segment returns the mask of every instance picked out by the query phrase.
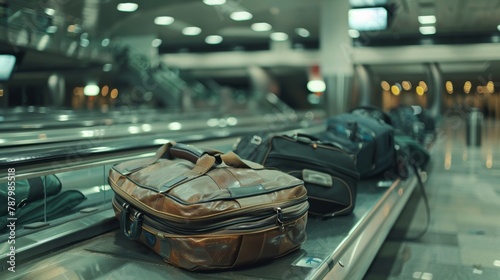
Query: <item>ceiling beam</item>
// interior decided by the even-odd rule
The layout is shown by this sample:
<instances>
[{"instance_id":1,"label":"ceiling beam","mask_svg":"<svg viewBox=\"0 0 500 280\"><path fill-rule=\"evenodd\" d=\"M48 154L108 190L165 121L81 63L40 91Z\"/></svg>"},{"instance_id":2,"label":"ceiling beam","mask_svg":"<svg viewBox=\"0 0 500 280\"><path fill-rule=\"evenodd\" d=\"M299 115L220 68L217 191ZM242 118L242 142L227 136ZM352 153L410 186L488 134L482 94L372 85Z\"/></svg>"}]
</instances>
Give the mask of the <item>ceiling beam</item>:
<instances>
[{"instance_id":1,"label":"ceiling beam","mask_svg":"<svg viewBox=\"0 0 500 280\"><path fill-rule=\"evenodd\" d=\"M440 63L449 62L479 62L500 60L500 44L469 44L465 45L424 45L385 47L354 47L349 54L354 64L378 65L385 64L412 64L436 62ZM161 55L161 60L168 65L184 69L200 69L245 68L251 65L255 65L263 67L286 66L292 66L300 67L314 65L319 63L319 51L303 50L289 50L279 51L233 52L206 53L202 54L187 53L169 54Z\"/></svg>"}]
</instances>

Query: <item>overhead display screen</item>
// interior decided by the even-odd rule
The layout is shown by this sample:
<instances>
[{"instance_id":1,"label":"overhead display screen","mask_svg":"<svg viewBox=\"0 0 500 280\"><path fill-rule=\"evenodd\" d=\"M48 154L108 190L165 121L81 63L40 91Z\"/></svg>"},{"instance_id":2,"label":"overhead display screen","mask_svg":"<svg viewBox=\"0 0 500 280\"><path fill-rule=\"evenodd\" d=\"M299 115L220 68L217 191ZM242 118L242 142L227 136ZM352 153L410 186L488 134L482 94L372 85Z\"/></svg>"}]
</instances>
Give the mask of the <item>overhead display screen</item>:
<instances>
[{"instance_id":1,"label":"overhead display screen","mask_svg":"<svg viewBox=\"0 0 500 280\"><path fill-rule=\"evenodd\" d=\"M382 7L371 7L369 8L362 8L350 9L348 14L349 24L349 29L354 29L360 31L376 31L383 30L387 29L388 25L388 12L386 8Z\"/></svg>"},{"instance_id":2,"label":"overhead display screen","mask_svg":"<svg viewBox=\"0 0 500 280\"><path fill-rule=\"evenodd\" d=\"M5 81L9 80L10 77L14 68L16 62L16 58L14 55L6 54L0 54L0 81Z\"/></svg>"}]
</instances>

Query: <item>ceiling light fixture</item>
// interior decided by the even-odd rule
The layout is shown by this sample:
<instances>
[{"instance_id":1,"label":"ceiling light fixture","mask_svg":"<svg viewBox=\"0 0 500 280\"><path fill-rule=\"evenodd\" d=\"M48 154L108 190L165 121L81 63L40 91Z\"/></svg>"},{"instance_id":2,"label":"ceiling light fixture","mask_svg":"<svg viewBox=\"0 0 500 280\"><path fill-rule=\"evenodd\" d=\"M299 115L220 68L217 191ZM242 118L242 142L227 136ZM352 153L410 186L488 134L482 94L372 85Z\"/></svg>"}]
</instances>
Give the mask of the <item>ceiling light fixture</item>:
<instances>
[{"instance_id":1,"label":"ceiling light fixture","mask_svg":"<svg viewBox=\"0 0 500 280\"><path fill-rule=\"evenodd\" d=\"M326 85L324 81L322 80L310 80L307 84L307 89L311 92L324 92L326 89Z\"/></svg>"},{"instance_id":2,"label":"ceiling light fixture","mask_svg":"<svg viewBox=\"0 0 500 280\"><path fill-rule=\"evenodd\" d=\"M289 36L285 33L283 32L275 32L270 34L270 38L274 41L284 41L288 40Z\"/></svg>"},{"instance_id":3,"label":"ceiling light fixture","mask_svg":"<svg viewBox=\"0 0 500 280\"><path fill-rule=\"evenodd\" d=\"M421 34L426 35L431 35L436 33L436 28L433 26L422 26L418 28L420 29L419 30Z\"/></svg>"},{"instance_id":4,"label":"ceiling light fixture","mask_svg":"<svg viewBox=\"0 0 500 280\"><path fill-rule=\"evenodd\" d=\"M418 20L420 24L432 24L436 23L436 17L433 15L428 15L424 16L418 16Z\"/></svg>"},{"instance_id":5,"label":"ceiling light fixture","mask_svg":"<svg viewBox=\"0 0 500 280\"><path fill-rule=\"evenodd\" d=\"M163 26L172 24L174 22L174 18L169 16L159 16L154 19L154 23L157 25L163 25Z\"/></svg>"},{"instance_id":6,"label":"ceiling light fixture","mask_svg":"<svg viewBox=\"0 0 500 280\"><path fill-rule=\"evenodd\" d=\"M218 35L210 35L205 38L205 42L208 44L218 44L222 42L223 41L223 37L222 37Z\"/></svg>"},{"instance_id":7,"label":"ceiling light fixture","mask_svg":"<svg viewBox=\"0 0 500 280\"><path fill-rule=\"evenodd\" d=\"M201 28L192 26L190 27L186 27L182 30L182 34L186 35L187 36L195 36L200 34L201 32Z\"/></svg>"},{"instance_id":8,"label":"ceiling light fixture","mask_svg":"<svg viewBox=\"0 0 500 280\"><path fill-rule=\"evenodd\" d=\"M204 4L212 6L213 5L222 5L226 3L226 0L203 0L203 2Z\"/></svg>"},{"instance_id":9,"label":"ceiling light fixture","mask_svg":"<svg viewBox=\"0 0 500 280\"><path fill-rule=\"evenodd\" d=\"M272 28L272 26L268 23L264 22L260 22L258 23L254 23L251 25L251 29L258 32L270 31Z\"/></svg>"},{"instance_id":10,"label":"ceiling light fixture","mask_svg":"<svg viewBox=\"0 0 500 280\"><path fill-rule=\"evenodd\" d=\"M230 14L230 18L236 21L242 21L249 20L253 18L253 15L250 13L246 11L238 11Z\"/></svg>"},{"instance_id":11,"label":"ceiling light fixture","mask_svg":"<svg viewBox=\"0 0 500 280\"><path fill-rule=\"evenodd\" d=\"M310 32L307 29L303 28L296 28L295 31L299 36L304 37L308 37L310 36Z\"/></svg>"},{"instance_id":12,"label":"ceiling light fixture","mask_svg":"<svg viewBox=\"0 0 500 280\"><path fill-rule=\"evenodd\" d=\"M95 84L89 84L85 86L83 91L85 96L95 96L99 94L100 90L99 86L98 86Z\"/></svg>"},{"instance_id":13,"label":"ceiling light fixture","mask_svg":"<svg viewBox=\"0 0 500 280\"><path fill-rule=\"evenodd\" d=\"M125 3L119 3L117 6L117 10L123 12L133 12L137 10L138 9L138 5L137 3L127 2Z\"/></svg>"}]
</instances>

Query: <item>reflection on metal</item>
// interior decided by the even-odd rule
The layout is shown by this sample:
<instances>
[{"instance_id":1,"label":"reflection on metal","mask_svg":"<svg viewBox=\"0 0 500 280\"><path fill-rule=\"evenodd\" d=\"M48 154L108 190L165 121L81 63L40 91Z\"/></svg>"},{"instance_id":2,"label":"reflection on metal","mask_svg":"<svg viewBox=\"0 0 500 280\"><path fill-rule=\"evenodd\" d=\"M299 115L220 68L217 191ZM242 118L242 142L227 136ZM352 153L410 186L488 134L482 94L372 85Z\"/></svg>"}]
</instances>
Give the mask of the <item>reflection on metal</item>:
<instances>
[{"instance_id":1,"label":"reflection on metal","mask_svg":"<svg viewBox=\"0 0 500 280\"><path fill-rule=\"evenodd\" d=\"M69 116L67 115L59 115L58 118L59 121L67 121L69 120Z\"/></svg>"},{"instance_id":2,"label":"reflection on metal","mask_svg":"<svg viewBox=\"0 0 500 280\"><path fill-rule=\"evenodd\" d=\"M182 124L178 122L171 122L173 123L169 123L168 128L168 129L173 130L180 130L182 128Z\"/></svg>"},{"instance_id":3,"label":"reflection on metal","mask_svg":"<svg viewBox=\"0 0 500 280\"><path fill-rule=\"evenodd\" d=\"M149 124L143 124L142 123L141 128L144 132L150 132L152 130L152 126Z\"/></svg>"},{"instance_id":4,"label":"reflection on metal","mask_svg":"<svg viewBox=\"0 0 500 280\"><path fill-rule=\"evenodd\" d=\"M359 100L354 102L354 106L358 105L361 106L373 104L372 99L371 92L372 94L371 86L371 82L369 70L367 65L357 65L355 68L356 77L358 82L359 88ZM386 87L389 91L390 87L389 85L385 80L380 84L385 91Z\"/></svg>"},{"instance_id":5,"label":"reflection on metal","mask_svg":"<svg viewBox=\"0 0 500 280\"><path fill-rule=\"evenodd\" d=\"M445 155L444 167L447 171L448 170L451 168L451 161L452 159L451 152L447 152Z\"/></svg>"},{"instance_id":6,"label":"reflection on metal","mask_svg":"<svg viewBox=\"0 0 500 280\"><path fill-rule=\"evenodd\" d=\"M442 100L442 75L441 71L437 63L429 63L427 65L429 81L430 81L429 91L429 95L428 107L432 116L437 117L441 114ZM424 87L424 91L426 91L426 87Z\"/></svg>"},{"instance_id":7,"label":"reflection on metal","mask_svg":"<svg viewBox=\"0 0 500 280\"><path fill-rule=\"evenodd\" d=\"M47 47L49 43L50 39L50 36L46 34L42 36L37 45L36 49L40 51L44 51Z\"/></svg>"},{"instance_id":8,"label":"reflection on metal","mask_svg":"<svg viewBox=\"0 0 500 280\"><path fill-rule=\"evenodd\" d=\"M156 139L154 140L154 144L162 145L169 142L170 141L172 140L167 139L163 139L163 138L161 139Z\"/></svg>"},{"instance_id":9,"label":"reflection on metal","mask_svg":"<svg viewBox=\"0 0 500 280\"><path fill-rule=\"evenodd\" d=\"M136 134L140 132L140 131L139 127L135 126L129 126L128 128L128 132L131 134Z\"/></svg>"},{"instance_id":10,"label":"reflection on metal","mask_svg":"<svg viewBox=\"0 0 500 280\"><path fill-rule=\"evenodd\" d=\"M433 278L433 274L428 272L421 272L417 271L412 274L413 279L430 280L434 279Z\"/></svg>"},{"instance_id":11,"label":"reflection on metal","mask_svg":"<svg viewBox=\"0 0 500 280\"><path fill-rule=\"evenodd\" d=\"M489 151L488 152L488 153L486 157L486 167L489 169L491 169L493 165L493 161L492 152L491 150Z\"/></svg>"}]
</instances>

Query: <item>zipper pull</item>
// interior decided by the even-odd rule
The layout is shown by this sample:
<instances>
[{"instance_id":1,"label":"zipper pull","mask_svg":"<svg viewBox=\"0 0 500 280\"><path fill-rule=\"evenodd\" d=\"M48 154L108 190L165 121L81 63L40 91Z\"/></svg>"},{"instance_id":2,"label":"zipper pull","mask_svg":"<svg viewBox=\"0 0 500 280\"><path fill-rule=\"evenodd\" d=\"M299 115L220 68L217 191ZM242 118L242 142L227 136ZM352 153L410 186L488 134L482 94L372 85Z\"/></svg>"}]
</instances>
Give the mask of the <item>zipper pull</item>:
<instances>
[{"instance_id":1,"label":"zipper pull","mask_svg":"<svg viewBox=\"0 0 500 280\"><path fill-rule=\"evenodd\" d=\"M276 210L276 223L279 227L280 225L280 232L282 232L284 231L284 227L283 216L282 209L279 207L277 207Z\"/></svg>"}]
</instances>

